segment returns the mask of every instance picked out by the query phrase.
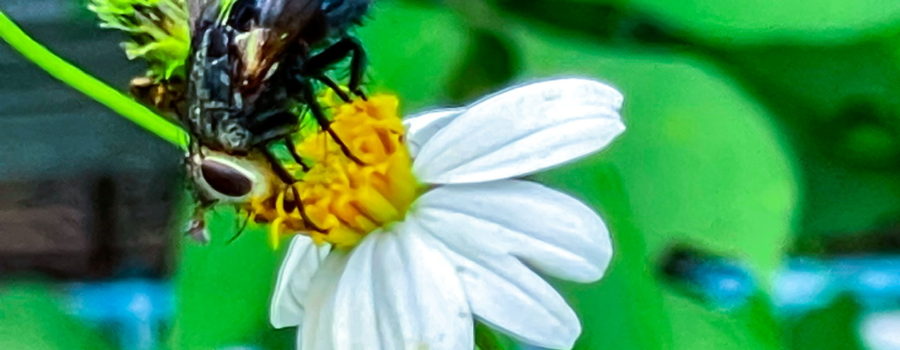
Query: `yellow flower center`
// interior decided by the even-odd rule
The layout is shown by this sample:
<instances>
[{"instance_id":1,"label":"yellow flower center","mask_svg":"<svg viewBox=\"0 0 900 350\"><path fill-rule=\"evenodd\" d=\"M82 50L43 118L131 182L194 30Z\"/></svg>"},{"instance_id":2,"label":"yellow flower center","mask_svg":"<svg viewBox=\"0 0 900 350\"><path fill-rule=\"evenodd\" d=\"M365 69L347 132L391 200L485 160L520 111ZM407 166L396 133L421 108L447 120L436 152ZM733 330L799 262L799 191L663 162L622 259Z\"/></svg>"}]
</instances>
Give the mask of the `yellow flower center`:
<instances>
[{"instance_id":1,"label":"yellow flower center","mask_svg":"<svg viewBox=\"0 0 900 350\"><path fill-rule=\"evenodd\" d=\"M307 136L297 146L297 153L312 165L306 174L291 188L287 185L283 191L276 191L277 199L264 201L255 201L252 211L259 217L271 222L271 237L276 244L282 231L305 231L318 243L330 243L340 248L353 247L368 233L402 219L408 208L419 192L420 187L412 173L410 156L404 142L404 128L398 113L398 99L389 95L378 95L366 101L360 100L335 106L332 128L358 162L348 157L335 140L324 131ZM304 208L294 205L294 197L298 193Z\"/></svg>"}]
</instances>

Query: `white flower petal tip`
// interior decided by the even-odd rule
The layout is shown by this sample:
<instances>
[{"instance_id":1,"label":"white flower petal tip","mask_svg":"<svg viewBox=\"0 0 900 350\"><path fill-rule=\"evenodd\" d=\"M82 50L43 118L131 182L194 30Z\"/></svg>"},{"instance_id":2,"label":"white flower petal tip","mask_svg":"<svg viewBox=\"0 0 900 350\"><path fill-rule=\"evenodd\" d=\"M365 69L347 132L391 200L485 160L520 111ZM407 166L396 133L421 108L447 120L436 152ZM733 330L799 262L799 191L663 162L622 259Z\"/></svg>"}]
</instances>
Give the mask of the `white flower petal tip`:
<instances>
[{"instance_id":1,"label":"white flower petal tip","mask_svg":"<svg viewBox=\"0 0 900 350\"><path fill-rule=\"evenodd\" d=\"M594 282L602 278L610 262L613 252L609 231L600 217L590 207L567 195L532 182L515 180L503 180L489 183L446 186L438 187L422 196L416 203L416 215L425 228L450 247L459 247L474 254L507 254L517 257L539 271L561 279L584 283Z\"/></svg>"},{"instance_id":2,"label":"white flower petal tip","mask_svg":"<svg viewBox=\"0 0 900 350\"><path fill-rule=\"evenodd\" d=\"M435 134L448 124L454 118L464 111L464 108L446 109L433 111L409 117L402 121L406 129L406 143L411 155L415 158L422 146Z\"/></svg>"},{"instance_id":3,"label":"white flower petal tip","mask_svg":"<svg viewBox=\"0 0 900 350\"><path fill-rule=\"evenodd\" d=\"M576 314L560 295L546 282L520 262L510 257L468 257L448 251L447 254L455 264L469 300L472 311L477 318L493 328L510 335L521 342L547 348L558 349L570 349L581 332L581 326Z\"/></svg>"},{"instance_id":4,"label":"white flower petal tip","mask_svg":"<svg viewBox=\"0 0 900 350\"><path fill-rule=\"evenodd\" d=\"M422 182L437 184L476 183L523 176L579 158L601 150L625 130L619 111L622 105L623 97L617 90L600 82L584 79L561 79L528 84L507 90L479 101L451 120L421 146L413 166L414 171Z\"/></svg>"},{"instance_id":5,"label":"white flower petal tip","mask_svg":"<svg viewBox=\"0 0 900 350\"><path fill-rule=\"evenodd\" d=\"M610 262L612 251L608 230L597 214L580 202L566 195L531 182L511 180L490 183L444 186L433 189L420 198L412 215L407 218L407 226L416 226L438 246L453 264L466 292L472 311L478 319L526 343L547 348L571 348L581 332L581 325L574 311L554 289L531 269L564 279L582 282L591 282L601 278Z\"/></svg>"},{"instance_id":6,"label":"white flower petal tip","mask_svg":"<svg viewBox=\"0 0 900 350\"><path fill-rule=\"evenodd\" d=\"M270 313L270 322L274 328L280 328L298 326L302 322L304 315L304 307L311 279L318 269L321 262L327 255L331 247L325 246L319 247L307 236L297 235L292 240L280 269L272 299Z\"/></svg>"}]
</instances>

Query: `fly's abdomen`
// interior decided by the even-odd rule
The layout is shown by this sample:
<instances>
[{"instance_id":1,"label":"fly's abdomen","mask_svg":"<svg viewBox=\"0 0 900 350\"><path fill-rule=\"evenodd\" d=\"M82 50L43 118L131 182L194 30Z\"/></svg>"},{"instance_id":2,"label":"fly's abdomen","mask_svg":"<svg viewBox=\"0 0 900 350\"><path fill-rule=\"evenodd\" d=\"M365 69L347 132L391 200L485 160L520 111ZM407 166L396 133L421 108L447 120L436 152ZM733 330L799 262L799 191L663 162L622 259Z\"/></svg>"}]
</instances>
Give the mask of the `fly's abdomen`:
<instances>
[{"instance_id":1,"label":"fly's abdomen","mask_svg":"<svg viewBox=\"0 0 900 350\"><path fill-rule=\"evenodd\" d=\"M191 64L190 77L190 89L191 105L188 111L186 123L195 137L206 146L228 152L245 152L249 150L251 137L241 118L243 103L241 96L233 87L233 58L230 54L229 46L233 38L232 31L225 27L215 26L206 30L195 46Z\"/></svg>"}]
</instances>

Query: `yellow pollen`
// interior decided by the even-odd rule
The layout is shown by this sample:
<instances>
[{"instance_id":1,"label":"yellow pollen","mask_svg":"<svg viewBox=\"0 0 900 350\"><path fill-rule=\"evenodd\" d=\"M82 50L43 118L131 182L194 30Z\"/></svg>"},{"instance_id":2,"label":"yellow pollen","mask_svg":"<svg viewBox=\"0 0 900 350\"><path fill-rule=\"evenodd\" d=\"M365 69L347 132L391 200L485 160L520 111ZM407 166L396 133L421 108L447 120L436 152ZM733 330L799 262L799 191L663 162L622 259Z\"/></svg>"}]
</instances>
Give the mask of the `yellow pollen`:
<instances>
[{"instance_id":1,"label":"yellow pollen","mask_svg":"<svg viewBox=\"0 0 900 350\"><path fill-rule=\"evenodd\" d=\"M260 219L271 223L270 238L276 245L282 232L305 231L318 243L330 243L340 248L353 247L368 233L401 220L421 189L411 170L411 159L404 142L404 129L398 113L398 99L390 95L377 95L369 99L333 106L334 116L331 127L359 163L348 157L334 139L324 131L305 137L297 146L297 153L312 164L310 170L291 188L287 184L275 197L254 200L249 209ZM303 212L295 204L294 192L302 198ZM304 222L303 211L309 220Z\"/></svg>"}]
</instances>

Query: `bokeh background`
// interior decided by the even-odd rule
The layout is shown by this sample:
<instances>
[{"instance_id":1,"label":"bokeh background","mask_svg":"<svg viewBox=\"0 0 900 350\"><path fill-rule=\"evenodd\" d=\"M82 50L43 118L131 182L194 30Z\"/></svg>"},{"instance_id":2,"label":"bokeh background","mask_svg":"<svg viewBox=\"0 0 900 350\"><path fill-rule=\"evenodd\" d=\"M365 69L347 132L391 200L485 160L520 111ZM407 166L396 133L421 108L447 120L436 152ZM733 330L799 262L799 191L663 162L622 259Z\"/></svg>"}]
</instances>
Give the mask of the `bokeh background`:
<instances>
[{"instance_id":1,"label":"bokeh background","mask_svg":"<svg viewBox=\"0 0 900 350\"><path fill-rule=\"evenodd\" d=\"M605 152L533 178L570 193L594 207L609 222L617 253L605 280L591 285L556 283L582 318L584 331L575 349L900 349L900 41L900 2L891 0L376 0L375 8L358 33L371 55L368 90L399 93L405 112L460 105L519 82L563 76L589 76L617 87L627 96L623 113L629 130ZM232 210L220 209L211 214L214 241L205 247L186 240L180 234L189 205L182 179L179 152L46 75L0 43L0 347L4 349L283 349L293 346L294 330L272 330L267 322L268 300L282 252L270 250L262 228L252 226L233 243L227 243L242 223ZM143 72L140 62L128 62L119 48L120 33L100 29L82 0L1 0L0 8L52 50L124 91L130 78ZM508 338L479 329L482 349L517 348Z\"/></svg>"}]
</instances>

